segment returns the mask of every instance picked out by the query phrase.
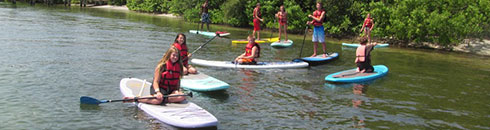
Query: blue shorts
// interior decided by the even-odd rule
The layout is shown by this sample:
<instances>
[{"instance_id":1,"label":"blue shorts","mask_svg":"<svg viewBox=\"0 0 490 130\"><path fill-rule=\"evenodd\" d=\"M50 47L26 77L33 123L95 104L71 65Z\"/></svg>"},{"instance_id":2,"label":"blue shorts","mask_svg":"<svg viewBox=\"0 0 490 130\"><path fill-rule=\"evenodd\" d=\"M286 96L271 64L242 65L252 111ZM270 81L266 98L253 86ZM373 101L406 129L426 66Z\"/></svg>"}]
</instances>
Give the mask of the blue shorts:
<instances>
[{"instance_id":1,"label":"blue shorts","mask_svg":"<svg viewBox=\"0 0 490 130\"><path fill-rule=\"evenodd\" d=\"M322 26L314 26L313 34L312 38L312 42L318 42L323 43L325 42L325 38L324 27Z\"/></svg>"},{"instance_id":2,"label":"blue shorts","mask_svg":"<svg viewBox=\"0 0 490 130\"><path fill-rule=\"evenodd\" d=\"M208 13L203 13L201 17L201 22L206 23L210 23L211 22L209 17L210 17Z\"/></svg>"}]
</instances>

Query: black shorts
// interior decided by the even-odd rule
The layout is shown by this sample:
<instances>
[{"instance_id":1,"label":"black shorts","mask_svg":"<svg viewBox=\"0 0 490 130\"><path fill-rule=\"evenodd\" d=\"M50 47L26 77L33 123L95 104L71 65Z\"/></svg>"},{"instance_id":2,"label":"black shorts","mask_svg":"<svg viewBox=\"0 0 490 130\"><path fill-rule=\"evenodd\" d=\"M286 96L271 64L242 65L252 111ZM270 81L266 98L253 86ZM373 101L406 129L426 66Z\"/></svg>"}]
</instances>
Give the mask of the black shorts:
<instances>
[{"instance_id":1,"label":"black shorts","mask_svg":"<svg viewBox=\"0 0 490 130\"><path fill-rule=\"evenodd\" d=\"M168 92L164 89L163 88L159 88L160 92L164 95L168 95L170 93ZM164 97L162 103L161 101L161 105L165 105L167 103L168 99L168 97ZM152 85L150 88L150 94L153 95L157 93L155 91Z\"/></svg>"},{"instance_id":2,"label":"black shorts","mask_svg":"<svg viewBox=\"0 0 490 130\"><path fill-rule=\"evenodd\" d=\"M372 65L367 62L359 62L361 63L356 63L358 68L359 68L360 71L365 70L365 72L370 73L374 71L374 69Z\"/></svg>"}]
</instances>

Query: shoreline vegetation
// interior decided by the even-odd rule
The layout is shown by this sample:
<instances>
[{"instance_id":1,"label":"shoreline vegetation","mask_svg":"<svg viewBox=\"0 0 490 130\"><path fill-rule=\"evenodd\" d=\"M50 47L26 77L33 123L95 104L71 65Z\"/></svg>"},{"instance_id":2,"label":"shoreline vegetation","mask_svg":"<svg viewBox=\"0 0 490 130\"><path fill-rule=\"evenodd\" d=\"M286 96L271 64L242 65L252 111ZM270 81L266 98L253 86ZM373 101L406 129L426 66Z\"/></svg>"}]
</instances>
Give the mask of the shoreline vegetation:
<instances>
[{"instance_id":1,"label":"shoreline vegetation","mask_svg":"<svg viewBox=\"0 0 490 130\"><path fill-rule=\"evenodd\" d=\"M490 5L490 0L471 0L467 1L451 0L436 1L416 0L393 0L362 2L354 0L318 0L322 1L326 14L324 25L327 37L335 40L344 39L351 41L360 36L359 32L366 15L371 14L375 24L372 35L374 41L388 43L394 46L402 47L432 49L470 53L479 55L490 56ZM273 15L278 11L280 5L284 5L288 14L288 33L295 34L300 34L305 26L306 21L312 20L305 16L315 11L314 6L317 0L264 0L253 1L233 0L211 0L209 3L209 11L212 24L219 25L242 28L250 27L253 25L251 15L256 3L260 2L264 21L261 26L264 28L277 30L277 23ZM101 8L132 11L160 16L176 18L181 18L186 21L196 23L200 21L200 7L205 0L180 0L176 1L156 0L108 0L105 5L86 4L91 8ZM77 6L80 4L72 4L72 6Z\"/></svg>"}]
</instances>

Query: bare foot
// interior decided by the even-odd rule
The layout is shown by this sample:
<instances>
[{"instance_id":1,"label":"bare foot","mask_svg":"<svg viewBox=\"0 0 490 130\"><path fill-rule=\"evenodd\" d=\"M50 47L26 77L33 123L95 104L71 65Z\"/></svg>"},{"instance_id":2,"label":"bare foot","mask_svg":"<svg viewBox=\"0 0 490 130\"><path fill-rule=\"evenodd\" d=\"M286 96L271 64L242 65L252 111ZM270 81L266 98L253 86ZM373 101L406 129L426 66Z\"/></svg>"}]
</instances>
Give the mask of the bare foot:
<instances>
[{"instance_id":1,"label":"bare foot","mask_svg":"<svg viewBox=\"0 0 490 130\"><path fill-rule=\"evenodd\" d=\"M324 55L321 57L326 58L327 57L326 54L322 54Z\"/></svg>"},{"instance_id":2,"label":"bare foot","mask_svg":"<svg viewBox=\"0 0 490 130\"><path fill-rule=\"evenodd\" d=\"M311 56L309 57L316 57L318 55L314 54Z\"/></svg>"}]
</instances>

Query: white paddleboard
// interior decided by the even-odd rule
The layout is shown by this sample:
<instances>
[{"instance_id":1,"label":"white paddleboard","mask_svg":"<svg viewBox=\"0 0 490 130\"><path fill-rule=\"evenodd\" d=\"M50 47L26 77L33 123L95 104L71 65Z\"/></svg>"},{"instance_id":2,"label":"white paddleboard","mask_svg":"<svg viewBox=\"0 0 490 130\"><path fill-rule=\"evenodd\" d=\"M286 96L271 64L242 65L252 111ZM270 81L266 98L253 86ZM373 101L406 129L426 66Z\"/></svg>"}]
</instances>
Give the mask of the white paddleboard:
<instances>
[{"instance_id":1,"label":"white paddleboard","mask_svg":"<svg viewBox=\"0 0 490 130\"><path fill-rule=\"evenodd\" d=\"M197 65L214 67L231 68L238 68L257 69L283 69L300 68L307 67L310 65L306 62L301 61L297 62L280 61L278 62L257 62L257 64L253 65L249 65L235 64L230 61L213 61L198 59L192 59L191 61L192 63Z\"/></svg>"},{"instance_id":2,"label":"white paddleboard","mask_svg":"<svg viewBox=\"0 0 490 130\"><path fill-rule=\"evenodd\" d=\"M189 30L190 33L199 34L207 36L211 36L212 37L216 36L216 33L219 33L219 36L227 36L231 34L227 32L219 32L221 31L213 32L202 31L194 30Z\"/></svg>"},{"instance_id":3,"label":"white paddleboard","mask_svg":"<svg viewBox=\"0 0 490 130\"><path fill-rule=\"evenodd\" d=\"M141 109L151 116L167 124L178 127L185 128L196 128L216 126L218 125L218 120L209 112L193 103L188 101L185 101L181 103L168 103L165 105L155 105L143 103L134 103ZM134 78L123 78L120 83L120 89L123 95L127 97L133 97L139 94L141 90L142 90L142 96L150 95L151 82L144 82L140 79ZM140 88L143 86L143 82L145 85L143 90Z\"/></svg>"},{"instance_id":4,"label":"white paddleboard","mask_svg":"<svg viewBox=\"0 0 490 130\"><path fill-rule=\"evenodd\" d=\"M181 81L181 87L188 90L199 91L213 91L224 90L228 88L229 88L229 84L226 83L213 77L207 75L203 73L199 72L198 74L191 74L185 75Z\"/></svg>"}]
</instances>

